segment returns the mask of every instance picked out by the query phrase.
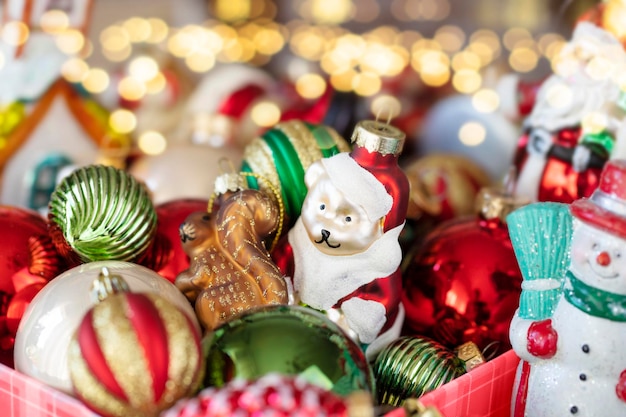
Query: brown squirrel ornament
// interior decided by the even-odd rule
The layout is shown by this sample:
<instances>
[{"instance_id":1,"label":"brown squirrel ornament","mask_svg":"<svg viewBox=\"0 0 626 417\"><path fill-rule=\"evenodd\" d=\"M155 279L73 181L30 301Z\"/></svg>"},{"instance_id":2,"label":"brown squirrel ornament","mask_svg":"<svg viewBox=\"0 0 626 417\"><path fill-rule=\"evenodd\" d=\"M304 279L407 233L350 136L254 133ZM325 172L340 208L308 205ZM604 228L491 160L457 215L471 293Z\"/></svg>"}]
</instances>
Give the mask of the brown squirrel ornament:
<instances>
[{"instance_id":1,"label":"brown squirrel ornament","mask_svg":"<svg viewBox=\"0 0 626 417\"><path fill-rule=\"evenodd\" d=\"M179 232L184 251L190 257L190 267L177 276L175 284L195 306L197 316L204 328L210 331L239 315L254 308L270 304L288 304L288 288L282 273L271 259L269 253L264 244L264 240L276 230L279 223L279 210L276 203L263 192L251 189L242 189L235 191L229 191L219 196L216 208L211 212L197 212L190 214L180 227Z\"/></svg>"}]
</instances>

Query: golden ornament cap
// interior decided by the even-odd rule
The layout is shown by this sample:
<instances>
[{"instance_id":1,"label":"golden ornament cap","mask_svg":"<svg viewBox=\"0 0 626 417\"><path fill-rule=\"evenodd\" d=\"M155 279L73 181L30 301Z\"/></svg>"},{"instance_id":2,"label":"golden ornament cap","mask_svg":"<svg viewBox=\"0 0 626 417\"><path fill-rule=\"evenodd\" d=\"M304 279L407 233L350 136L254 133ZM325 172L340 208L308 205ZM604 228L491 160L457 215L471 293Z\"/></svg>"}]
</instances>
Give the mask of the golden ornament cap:
<instances>
[{"instance_id":1,"label":"golden ornament cap","mask_svg":"<svg viewBox=\"0 0 626 417\"><path fill-rule=\"evenodd\" d=\"M466 371L468 372L485 363L487 361L478 347L474 342L469 341L459 346L455 349L455 353L459 359L463 361Z\"/></svg>"},{"instance_id":2,"label":"golden ornament cap","mask_svg":"<svg viewBox=\"0 0 626 417\"><path fill-rule=\"evenodd\" d=\"M370 152L376 152L385 155L390 155L398 156L402 151L406 136L401 130L389 124L373 120L365 120L357 123L352 133L351 142L366 149Z\"/></svg>"},{"instance_id":3,"label":"golden ornament cap","mask_svg":"<svg viewBox=\"0 0 626 417\"><path fill-rule=\"evenodd\" d=\"M414 398L409 398L404 401L403 406L404 411L406 417L443 417L441 413L433 406L424 406L418 399Z\"/></svg>"},{"instance_id":4,"label":"golden ornament cap","mask_svg":"<svg viewBox=\"0 0 626 417\"><path fill-rule=\"evenodd\" d=\"M100 302L107 298L108 296L120 293L130 292L130 288L125 280L119 275L112 275L107 267L103 267L97 279L93 281L90 293L91 298L94 303Z\"/></svg>"},{"instance_id":5,"label":"golden ornament cap","mask_svg":"<svg viewBox=\"0 0 626 417\"><path fill-rule=\"evenodd\" d=\"M513 166L503 181L503 185L499 187L485 187L480 190L476 198L476 210L480 216L486 220L493 220L497 219L506 224L506 217L514 210L530 203L527 198L515 196L513 192L516 176L516 171Z\"/></svg>"}]
</instances>

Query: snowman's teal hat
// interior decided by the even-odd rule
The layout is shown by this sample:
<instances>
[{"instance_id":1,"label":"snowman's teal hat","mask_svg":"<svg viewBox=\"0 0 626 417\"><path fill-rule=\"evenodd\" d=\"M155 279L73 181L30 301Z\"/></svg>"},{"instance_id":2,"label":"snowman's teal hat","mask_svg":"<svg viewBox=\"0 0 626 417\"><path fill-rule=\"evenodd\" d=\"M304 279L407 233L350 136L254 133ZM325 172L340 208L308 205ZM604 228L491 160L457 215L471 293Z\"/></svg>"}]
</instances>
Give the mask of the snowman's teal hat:
<instances>
[{"instance_id":1,"label":"snowman's teal hat","mask_svg":"<svg viewBox=\"0 0 626 417\"><path fill-rule=\"evenodd\" d=\"M573 216L604 231L626 239L626 160L609 160L605 165L601 175L599 185L589 198L583 198L575 201L570 205L570 209Z\"/></svg>"}]
</instances>

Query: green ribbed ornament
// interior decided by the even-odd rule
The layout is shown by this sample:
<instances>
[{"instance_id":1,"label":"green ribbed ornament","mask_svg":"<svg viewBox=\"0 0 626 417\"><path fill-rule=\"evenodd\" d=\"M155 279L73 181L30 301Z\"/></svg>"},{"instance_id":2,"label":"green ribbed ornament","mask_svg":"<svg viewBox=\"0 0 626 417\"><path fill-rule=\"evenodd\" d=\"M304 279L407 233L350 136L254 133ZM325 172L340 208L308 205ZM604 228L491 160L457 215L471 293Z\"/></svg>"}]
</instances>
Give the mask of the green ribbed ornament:
<instances>
[{"instance_id":1,"label":"green ribbed ornament","mask_svg":"<svg viewBox=\"0 0 626 417\"><path fill-rule=\"evenodd\" d=\"M397 339L380 352L375 361L373 368L375 378L378 403L382 405L400 406L407 398L418 398L465 373L465 363L451 351L434 340L425 337L413 336L405 336Z\"/></svg>"},{"instance_id":2,"label":"green ribbed ornament","mask_svg":"<svg viewBox=\"0 0 626 417\"><path fill-rule=\"evenodd\" d=\"M49 206L50 233L60 253L74 262L88 262L109 260L132 261L136 259L147 249L156 232L157 218L156 212L146 188L124 170L108 166L92 165L77 169L62 180L51 195Z\"/></svg>"},{"instance_id":3,"label":"green ribbed ornament","mask_svg":"<svg viewBox=\"0 0 626 417\"><path fill-rule=\"evenodd\" d=\"M320 159L332 156L340 152L350 152L350 145L332 127L307 123L299 120L292 120L278 124L250 142L244 150L242 166L241 171L257 174L280 191L286 217L288 221L287 226L291 226L300 214L302 204L307 193L304 177L305 172L312 163ZM259 189L273 195L267 184L252 177L248 177L248 187L255 189Z\"/></svg>"},{"instance_id":4,"label":"green ribbed ornament","mask_svg":"<svg viewBox=\"0 0 626 417\"><path fill-rule=\"evenodd\" d=\"M540 202L527 205L514 211L507 216L507 224L512 244L523 278L518 314L521 319L541 320L551 317L562 292L562 288L566 272L570 263L570 251L572 231L572 218L567 204L552 202Z\"/></svg>"}]
</instances>

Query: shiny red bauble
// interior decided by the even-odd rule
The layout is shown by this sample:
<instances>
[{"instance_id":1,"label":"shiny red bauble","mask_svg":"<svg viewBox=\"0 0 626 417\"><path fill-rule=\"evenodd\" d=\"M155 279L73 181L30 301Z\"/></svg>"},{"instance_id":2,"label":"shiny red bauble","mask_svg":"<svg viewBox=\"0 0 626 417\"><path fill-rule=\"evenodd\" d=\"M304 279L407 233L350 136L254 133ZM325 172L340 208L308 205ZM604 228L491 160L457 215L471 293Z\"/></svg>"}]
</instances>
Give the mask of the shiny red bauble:
<instances>
[{"instance_id":1,"label":"shiny red bauble","mask_svg":"<svg viewBox=\"0 0 626 417\"><path fill-rule=\"evenodd\" d=\"M403 303L406 310L404 334L418 334L428 336L448 347L453 348L472 340L482 349L490 347L490 352L500 354L509 349L508 326L519 303L522 278L508 234L507 225L497 218L488 220L478 216L471 216L450 220L443 223L430 232L410 258L405 259L403 274Z\"/></svg>"}]
</instances>

